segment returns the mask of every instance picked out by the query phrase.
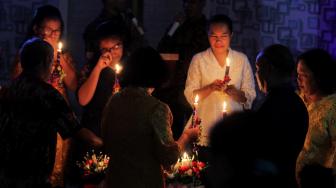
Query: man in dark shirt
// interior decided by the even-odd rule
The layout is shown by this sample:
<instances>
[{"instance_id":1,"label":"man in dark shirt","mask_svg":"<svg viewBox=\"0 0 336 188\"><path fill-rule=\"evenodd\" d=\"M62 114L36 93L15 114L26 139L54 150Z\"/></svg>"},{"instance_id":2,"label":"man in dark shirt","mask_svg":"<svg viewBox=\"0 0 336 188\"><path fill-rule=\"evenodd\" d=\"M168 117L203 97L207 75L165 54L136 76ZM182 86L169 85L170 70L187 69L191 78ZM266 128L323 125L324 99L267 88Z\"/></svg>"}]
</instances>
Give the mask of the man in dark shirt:
<instances>
[{"instance_id":1,"label":"man in dark shirt","mask_svg":"<svg viewBox=\"0 0 336 188\"><path fill-rule=\"evenodd\" d=\"M295 69L294 59L288 48L282 45L276 44L268 47L259 53L256 62L256 76L260 90L266 94L266 99L258 111L260 135L255 138L260 139L260 158L270 162L274 165L274 172L279 179L279 183L280 187L292 188L297 186L295 178L295 167L297 157L303 146L308 126L308 115L307 110L302 100L295 92L292 80L292 76Z\"/></svg>"},{"instance_id":2,"label":"man in dark shirt","mask_svg":"<svg viewBox=\"0 0 336 188\"><path fill-rule=\"evenodd\" d=\"M159 43L157 48L160 53L169 53L178 54L179 58L173 71L169 84L164 88L158 89L154 94L161 100L167 103L171 109L173 114L174 120L172 128L175 139L179 138L184 128L186 121L191 114L191 108L184 96L184 90L187 74L192 57L197 53L206 50L209 46L206 26L207 24L207 20L205 16L202 12L206 4L206 0L183 0L184 15L178 15L172 24L168 28Z\"/></svg>"},{"instance_id":3,"label":"man in dark shirt","mask_svg":"<svg viewBox=\"0 0 336 188\"><path fill-rule=\"evenodd\" d=\"M86 129L81 129L73 113L69 108L67 103L59 92L46 82L50 74L51 66L53 58L53 48L46 42L37 38L32 38L24 43L20 53L20 58L23 70L22 74L7 88L2 88L0 96L0 182L1 187L50 187L48 179L52 171L55 158L56 135L57 131L65 139L76 134L96 146L102 145L102 140Z\"/></svg>"}]
</instances>

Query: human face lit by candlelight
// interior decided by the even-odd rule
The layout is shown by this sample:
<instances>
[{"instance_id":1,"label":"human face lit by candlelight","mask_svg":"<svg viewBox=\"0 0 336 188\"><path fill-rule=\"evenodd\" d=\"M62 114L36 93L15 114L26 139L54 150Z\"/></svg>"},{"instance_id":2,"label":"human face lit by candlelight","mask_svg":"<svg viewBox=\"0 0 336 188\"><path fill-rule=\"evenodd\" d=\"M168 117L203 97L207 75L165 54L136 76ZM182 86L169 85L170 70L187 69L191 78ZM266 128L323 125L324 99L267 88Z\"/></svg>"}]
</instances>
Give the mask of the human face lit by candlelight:
<instances>
[{"instance_id":1,"label":"human face lit by candlelight","mask_svg":"<svg viewBox=\"0 0 336 188\"><path fill-rule=\"evenodd\" d=\"M309 96L317 92L317 88L316 84L312 71L308 69L308 68L304 63L302 60L300 60L297 67L297 76L298 86L300 90L304 95Z\"/></svg>"},{"instance_id":2,"label":"human face lit by candlelight","mask_svg":"<svg viewBox=\"0 0 336 188\"><path fill-rule=\"evenodd\" d=\"M123 55L123 44L121 40L117 38L109 38L105 39L102 39L104 40L100 41L100 50L101 54L103 54L108 53L112 58L110 66L114 65L113 66L117 63L119 63Z\"/></svg>"},{"instance_id":3,"label":"human face lit by candlelight","mask_svg":"<svg viewBox=\"0 0 336 188\"><path fill-rule=\"evenodd\" d=\"M230 46L231 38L232 34L227 25L222 23L216 23L209 26L208 38L212 51L216 54L227 53L227 51Z\"/></svg>"},{"instance_id":4,"label":"human face lit by candlelight","mask_svg":"<svg viewBox=\"0 0 336 188\"><path fill-rule=\"evenodd\" d=\"M61 23L59 20L55 19L47 19L45 20L44 20L41 26L37 32L38 32L37 35L39 36L49 43L53 46L55 51L56 51L58 43L60 39L61 33Z\"/></svg>"}]
</instances>

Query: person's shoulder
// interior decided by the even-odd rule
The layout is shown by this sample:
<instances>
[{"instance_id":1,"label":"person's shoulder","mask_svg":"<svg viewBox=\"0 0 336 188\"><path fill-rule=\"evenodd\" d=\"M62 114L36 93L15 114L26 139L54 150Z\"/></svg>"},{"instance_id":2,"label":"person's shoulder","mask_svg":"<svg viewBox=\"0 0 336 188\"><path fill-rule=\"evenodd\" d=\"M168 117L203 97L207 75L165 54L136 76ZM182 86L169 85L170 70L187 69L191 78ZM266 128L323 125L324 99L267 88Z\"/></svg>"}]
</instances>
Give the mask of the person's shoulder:
<instances>
[{"instance_id":1,"label":"person's shoulder","mask_svg":"<svg viewBox=\"0 0 336 188\"><path fill-rule=\"evenodd\" d=\"M329 95L322 99L321 103L320 103L326 111L324 112L328 112L331 113L336 114L336 93Z\"/></svg>"},{"instance_id":2,"label":"person's shoulder","mask_svg":"<svg viewBox=\"0 0 336 188\"><path fill-rule=\"evenodd\" d=\"M40 91L40 95L45 99L49 101L47 102L55 101L56 104L59 104L65 102L65 100L61 93L51 85L48 83L44 82L40 82L39 86L41 93Z\"/></svg>"},{"instance_id":3,"label":"person's shoulder","mask_svg":"<svg viewBox=\"0 0 336 188\"><path fill-rule=\"evenodd\" d=\"M270 92L266 98L266 99L260 108L262 112L267 113L272 113L276 112L278 114L282 114L285 116L290 117L294 116L294 117L298 114L307 114L307 110L305 105L301 98L296 94L294 90L281 90L274 92L275 91Z\"/></svg>"},{"instance_id":4,"label":"person's shoulder","mask_svg":"<svg viewBox=\"0 0 336 188\"><path fill-rule=\"evenodd\" d=\"M200 60L205 58L206 59L210 57L210 53L212 53L210 48L207 48L206 50L196 53L193 57L193 61L195 61Z\"/></svg>"},{"instance_id":5,"label":"person's shoulder","mask_svg":"<svg viewBox=\"0 0 336 188\"><path fill-rule=\"evenodd\" d=\"M163 102L158 99L155 98L156 101L158 106L159 106L164 109L168 111L169 109L169 108L168 104L167 104Z\"/></svg>"},{"instance_id":6,"label":"person's shoulder","mask_svg":"<svg viewBox=\"0 0 336 188\"><path fill-rule=\"evenodd\" d=\"M165 103L161 101L160 100L153 97L154 103L153 102L154 106L152 113L155 114L159 114L159 116L165 117L169 116L173 116L171 114L171 111L168 105L168 104Z\"/></svg>"},{"instance_id":7,"label":"person's shoulder","mask_svg":"<svg viewBox=\"0 0 336 188\"><path fill-rule=\"evenodd\" d=\"M164 102L155 97L154 97L150 95L146 95L145 94L144 99L146 102L146 106L147 104L149 108L153 108L155 110L166 111L164 112L170 111L170 109L168 105Z\"/></svg>"},{"instance_id":8,"label":"person's shoulder","mask_svg":"<svg viewBox=\"0 0 336 188\"><path fill-rule=\"evenodd\" d=\"M231 51L234 57L237 58L244 60L248 59L245 53L243 53L243 52L231 49Z\"/></svg>"}]
</instances>

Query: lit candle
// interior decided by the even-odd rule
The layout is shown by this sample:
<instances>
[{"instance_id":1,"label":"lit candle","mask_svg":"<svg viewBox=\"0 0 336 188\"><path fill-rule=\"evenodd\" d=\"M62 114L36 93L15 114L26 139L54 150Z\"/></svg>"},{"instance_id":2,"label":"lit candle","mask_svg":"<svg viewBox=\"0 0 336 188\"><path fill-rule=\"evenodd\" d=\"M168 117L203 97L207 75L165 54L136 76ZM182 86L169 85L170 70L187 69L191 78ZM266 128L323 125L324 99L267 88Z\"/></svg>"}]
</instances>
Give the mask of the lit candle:
<instances>
[{"instance_id":1,"label":"lit candle","mask_svg":"<svg viewBox=\"0 0 336 188\"><path fill-rule=\"evenodd\" d=\"M63 45L62 42L60 42L58 43L56 59L56 63L53 63L53 69L51 74L48 80L48 82L52 84L56 83L57 80L57 87L61 88L64 87L63 79L66 75L62 67L61 63L61 59L62 49Z\"/></svg>"},{"instance_id":2,"label":"lit candle","mask_svg":"<svg viewBox=\"0 0 336 188\"><path fill-rule=\"evenodd\" d=\"M60 63L60 56L62 52L62 48L63 46L62 42L59 42L58 44L57 55L57 59L56 59L58 66Z\"/></svg>"},{"instance_id":3,"label":"lit candle","mask_svg":"<svg viewBox=\"0 0 336 188\"><path fill-rule=\"evenodd\" d=\"M199 97L197 94L194 100L194 103L193 108L194 106L192 117L192 126L193 128L197 126L197 109L199 98Z\"/></svg>"},{"instance_id":4,"label":"lit candle","mask_svg":"<svg viewBox=\"0 0 336 188\"><path fill-rule=\"evenodd\" d=\"M197 113L197 109L199 98L199 97L197 94L194 100L193 109L194 107L192 115L192 122L191 127L193 128L197 127L197 125L201 122L199 122ZM195 155L198 156L198 148L195 141L194 143L193 141L193 148L192 150Z\"/></svg>"},{"instance_id":5,"label":"lit candle","mask_svg":"<svg viewBox=\"0 0 336 188\"><path fill-rule=\"evenodd\" d=\"M185 151L181 159L182 166L190 166L191 160L186 152Z\"/></svg>"},{"instance_id":6,"label":"lit candle","mask_svg":"<svg viewBox=\"0 0 336 188\"><path fill-rule=\"evenodd\" d=\"M226 63L225 76L228 76L229 75L230 65L230 59L228 56L226 59Z\"/></svg>"},{"instance_id":7,"label":"lit candle","mask_svg":"<svg viewBox=\"0 0 336 188\"><path fill-rule=\"evenodd\" d=\"M224 100L223 104L223 108L222 113L224 119L227 115L227 104Z\"/></svg>"},{"instance_id":8,"label":"lit candle","mask_svg":"<svg viewBox=\"0 0 336 188\"><path fill-rule=\"evenodd\" d=\"M58 49L57 50L58 52L62 52L62 48L63 46L62 42L59 42L58 45Z\"/></svg>"},{"instance_id":9,"label":"lit candle","mask_svg":"<svg viewBox=\"0 0 336 188\"><path fill-rule=\"evenodd\" d=\"M115 67L115 80L113 88L113 94L114 94L120 91L120 86L119 82L118 77L117 75L121 72L122 68L123 67L118 64L116 64Z\"/></svg>"},{"instance_id":10,"label":"lit candle","mask_svg":"<svg viewBox=\"0 0 336 188\"><path fill-rule=\"evenodd\" d=\"M118 64L115 65L115 70L116 74L119 74L121 72L122 68L123 67Z\"/></svg>"},{"instance_id":11,"label":"lit candle","mask_svg":"<svg viewBox=\"0 0 336 188\"><path fill-rule=\"evenodd\" d=\"M226 59L226 67L225 71L224 82L228 82L230 80L229 76L230 66L230 59L228 56Z\"/></svg>"}]
</instances>

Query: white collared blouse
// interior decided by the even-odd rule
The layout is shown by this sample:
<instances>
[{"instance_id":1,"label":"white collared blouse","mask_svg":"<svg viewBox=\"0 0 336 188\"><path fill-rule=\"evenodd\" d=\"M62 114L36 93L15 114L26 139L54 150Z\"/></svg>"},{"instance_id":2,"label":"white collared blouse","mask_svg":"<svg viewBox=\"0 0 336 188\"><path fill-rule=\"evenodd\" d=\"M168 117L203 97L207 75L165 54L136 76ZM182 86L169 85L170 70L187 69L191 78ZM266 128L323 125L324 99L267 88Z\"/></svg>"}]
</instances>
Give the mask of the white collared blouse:
<instances>
[{"instance_id":1,"label":"white collared blouse","mask_svg":"<svg viewBox=\"0 0 336 188\"><path fill-rule=\"evenodd\" d=\"M208 133L216 122L222 118L223 104L224 100L227 104L227 109L229 114L235 111L241 111L244 109L251 109L252 103L256 96L255 85L253 73L251 66L246 55L242 53L229 48L229 52L228 56L230 59L230 70L229 75L231 79L229 84L233 85L238 89L244 92L247 99L246 103L240 103L235 101L229 96L226 93L218 91L213 92L205 98L200 100L197 109L198 116L202 121L201 126L202 126L200 138L198 144L204 146L208 146ZM224 78L226 66L222 67L220 66L210 47L208 49L195 55L192 60L189 68L184 93L189 103L193 105L195 96L193 94L194 91L212 83L214 80L218 79L223 80ZM187 125L190 125L191 120L188 121Z\"/></svg>"}]
</instances>

